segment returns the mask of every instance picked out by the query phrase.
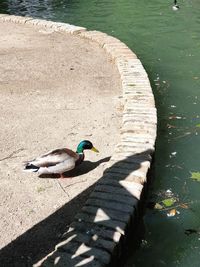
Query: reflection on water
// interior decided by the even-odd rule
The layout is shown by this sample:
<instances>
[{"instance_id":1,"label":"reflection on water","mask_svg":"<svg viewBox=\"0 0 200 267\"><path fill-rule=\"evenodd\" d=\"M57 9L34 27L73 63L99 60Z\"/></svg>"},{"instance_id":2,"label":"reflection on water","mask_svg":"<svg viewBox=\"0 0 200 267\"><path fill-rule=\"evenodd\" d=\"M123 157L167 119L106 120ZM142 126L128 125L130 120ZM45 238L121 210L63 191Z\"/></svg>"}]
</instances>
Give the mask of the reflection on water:
<instances>
[{"instance_id":1,"label":"reflection on water","mask_svg":"<svg viewBox=\"0 0 200 267\"><path fill-rule=\"evenodd\" d=\"M180 11L176 12L172 10L173 1L157 0L153 1L145 0L141 1L133 0L106 1L88 0L25 0L0 1L0 12L5 13L47 18L57 21L67 22L93 29L101 30L117 37L128 44L138 55L142 61L149 75L156 99L159 119L157 148L156 146L154 178L149 200L161 203L166 196L166 192L170 192L176 200L176 215L171 217L167 216L171 208L165 208L165 210L147 210L144 218L146 232L140 249L130 257L126 267L141 267L145 266L153 267L168 266L195 267L199 266L200 250L200 208L199 197L200 183L191 179L191 172L200 172L199 158L200 135L200 72L199 68L200 56L200 17L199 12L200 4L199 0L179 0Z\"/></svg>"},{"instance_id":2,"label":"reflection on water","mask_svg":"<svg viewBox=\"0 0 200 267\"><path fill-rule=\"evenodd\" d=\"M9 1L5 1L7 5L7 12L11 14L16 14L24 16L40 17L40 16L44 18L49 18L53 17L53 9L52 4L53 0L7 0Z\"/></svg>"}]
</instances>

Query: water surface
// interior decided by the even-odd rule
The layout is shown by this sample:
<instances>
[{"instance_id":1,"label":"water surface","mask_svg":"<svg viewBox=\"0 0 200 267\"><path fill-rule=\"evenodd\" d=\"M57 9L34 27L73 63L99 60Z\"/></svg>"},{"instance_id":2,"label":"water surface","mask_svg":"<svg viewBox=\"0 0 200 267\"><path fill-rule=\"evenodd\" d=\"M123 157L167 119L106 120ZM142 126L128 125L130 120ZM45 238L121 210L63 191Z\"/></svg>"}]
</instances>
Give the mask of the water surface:
<instances>
[{"instance_id":1,"label":"water surface","mask_svg":"<svg viewBox=\"0 0 200 267\"><path fill-rule=\"evenodd\" d=\"M155 95L159 121L158 128L158 136L155 157L155 167L151 189L149 196L149 201L159 202L165 198L173 196L176 200L176 209L179 213L172 217L167 216L168 210L160 211L147 209L144 218L146 232L140 247L136 252L131 252L126 267L140 267L147 266L151 267L170 266L195 267L199 266L200 252L200 206L199 197L200 183L191 179L191 172L200 172L199 155L200 139L199 135L200 113L199 109L200 101L200 70L199 66L200 58L200 2L196 0L179 0L180 10L176 12L172 10L172 1L157 0L153 1L145 0L112 0L108 1L82 0L38 0L30 1L11 0L0 2L0 12L19 15L26 15L70 23L105 32L120 39L136 52L148 73ZM188 228L195 232L187 232Z\"/></svg>"}]
</instances>

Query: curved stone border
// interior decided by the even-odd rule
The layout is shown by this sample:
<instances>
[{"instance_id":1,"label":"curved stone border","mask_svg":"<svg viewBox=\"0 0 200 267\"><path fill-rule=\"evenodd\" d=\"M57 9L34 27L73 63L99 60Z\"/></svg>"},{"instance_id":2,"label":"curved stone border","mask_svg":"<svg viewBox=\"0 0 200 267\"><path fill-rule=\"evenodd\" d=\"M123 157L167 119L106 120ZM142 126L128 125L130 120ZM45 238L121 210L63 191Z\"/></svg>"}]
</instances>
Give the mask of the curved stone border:
<instances>
[{"instance_id":1,"label":"curved stone border","mask_svg":"<svg viewBox=\"0 0 200 267\"><path fill-rule=\"evenodd\" d=\"M64 23L59 23L26 17L15 16L2 14L0 17L0 22L11 22L32 25L36 27L43 27L54 30L78 35L82 38L86 38L99 44L113 59L117 67L121 77L124 104L120 143L116 147L115 151L103 176L99 180L94 190L89 197L81 212L77 214L68 231L63 238L64 240L56 246L55 250L39 263L34 266L61 266L70 267L74 266L103 267L112 264L119 256L121 252L120 248L124 241L129 228L133 226L136 221L138 209L138 205L151 161L151 156L154 151L156 132L157 117L154 99L148 77L140 61L134 53L123 43L119 40L104 33L96 31L88 31L84 28Z\"/></svg>"}]
</instances>

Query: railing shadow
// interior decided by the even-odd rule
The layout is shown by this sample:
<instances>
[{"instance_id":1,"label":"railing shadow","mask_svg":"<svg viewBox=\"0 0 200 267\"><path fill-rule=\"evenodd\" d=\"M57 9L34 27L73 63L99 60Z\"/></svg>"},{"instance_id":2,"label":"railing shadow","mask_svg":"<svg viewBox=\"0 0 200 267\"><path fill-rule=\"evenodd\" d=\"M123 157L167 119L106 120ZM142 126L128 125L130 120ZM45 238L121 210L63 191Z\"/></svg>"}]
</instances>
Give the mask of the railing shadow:
<instances>
[{"instance_id":1,"label":"railing shadow","mask_svg":"<svg viewBox=\"0 0 200 267\"><path fill-rule=\"evenodd\" d=\"M137 213L138 200L133 195L133 191L126 188L122 182L126 180L129 175L134 180L134 172L141 168L142 163L151 160L152 150L149 149L137 154L130 155L110 166L96 184L89 188L44 220L36 225L5 247L0 252L0 260L1 266L14 267L32 266L48 254L54 250L55 245L61 242L57 247L57 250L48 259L43 262L42 266L65 266L69 267L76 266L82 266L86 267L99 266L98 262L102 263L102 266L107 265L111 254L116 253L116 249L119 250L119 246L115 246L120 239L124 239L124 235ZM75 216L79 206L85 204L81 211L76 216L70 228L70 232L68 232L69 226L68 212L73 210ZM87 203L86 200L89 193L91 193ZM77 256L73 257L69 256L73 253ZM136 177L138 180L138 173Z\"/></svg>"},{"instance_id":2,"label":"railing shadow","mask_svg":"<svg viewBox=\"0 0 200 267\"><path fill-rule=\"evenodd\" d=\"M70 266L82 266L86 267L111 265L116 266L119 259L118 257L121 253L121 247L115 244L123 243L126 238L125 235L127 232L129 227L135 223L137 214L139 202L134 195L134 191L123 182L129 177L129 181L125 181L130 183L131 179L130 175L132 174L132 178L134 181L134 171L141 169L142 163L152 160L151 159L152 150L147 150L141 153L131 155L120 161L116 162L107 169L104 174L99 180L85 205L80 213L77 214L69 230L63 237L61 241L56 247L55 251L43 262L41 266ZM117 255L117 257L111 257L111 255ZM139 182L137 176L136 181Z\"/></svg>"},{"instance_id":3,"label":"railing shadow","mask_svg":"<svg viewBox=\"0 0 200 267\"><path fill-rule=\"evenodd\" d=\"M63 233L67 231L71 222L71 218L74 217L77 212L84 204L92 190L95 186L91 186L84 191L65 205L42 221L35 225L30 229L17 238L0 250L0 266L5 267L27 267L31 266L36 262L52 251L57 243L59 242L61 237Z\"/></svg>"}]
</instances>

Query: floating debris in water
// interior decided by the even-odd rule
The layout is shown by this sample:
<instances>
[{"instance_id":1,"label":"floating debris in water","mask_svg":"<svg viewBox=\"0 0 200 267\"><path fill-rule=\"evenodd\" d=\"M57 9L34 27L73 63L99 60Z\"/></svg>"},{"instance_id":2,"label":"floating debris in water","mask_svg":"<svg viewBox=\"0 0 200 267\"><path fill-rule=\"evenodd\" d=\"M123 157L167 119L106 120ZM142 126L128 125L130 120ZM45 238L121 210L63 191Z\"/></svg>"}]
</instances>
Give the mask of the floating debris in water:
<instances>
[{"instance_id":1,"label":"floating debris in water","mask_svg":"<svg viewBox=\"0 0 200 267\"><path fill-rule=\"evenodd\" d=\"M159 210L163 209L163 206L161 204L157 203L155 203L154 209Z\"/></svg>"},{"instance_id":2,"label":"floating debris in water","mask_svg":"<svg viewBox=\"0 0 200 267\"><path fill-rule=\"evenodd\" d=\"M171 207L177 200L176 199L172 197L173 198L169 198L162 200L162 204L163 203L165 207Z\"/></svg>"},{"instance_id":3,"label":"floating debris in water","mask_svg":"<svg viewBox=\"0 0 200 267\"><path fill-rule=\"evenodd\" d=\"M149 245L147 240L146 239L142 239L140 244L141 248L147 248Z\"/></svg>"},{"instance_id":4,"label":"floating debris in water","mask_svg":"<svg viewBox=\"0 0 200 267\"><path fill-rule=\"evenodd\" d=\"M198 182L200 182L200 172L191 172L191 177L190 178Z\"/></svg>"},{"instance_id":5,"label":"floating debris in water","mask_svg":"<svg viewBox=\"0 0 200 267\"><path fill-rule=\"evenodd\" d=\"M189 235L194 234L198 234L198 231L195 229L186 229L184 233L189 236Z\"/></svg>"},{"instance_id":6,"label":"floating debris in water","mask_svg":"<svg viewBox=\"0 0 200 267\"><path fill-rule=\"evenodd\" d=\"M170 120L175 119L183 119L181 118L183 117L174 115L169 117Z\"/></svg>"},{"instance_id":7,"label":"floating debris in water","mask_svg":"<svg viewBox=\"0 0 200 267\"><path fill-rule=\"evenodd\" d=\"M169 197L173 196L173 194L171 189L167 189L166 192L166 196L170 196Z\"/></svg>"},{"instance_id":8,"label":"floating debris in water","mask_svg":"<svg viewBox=\"0 0 200 267\"><path fill-rule=\"evenodd\" d=\"M173 152L168 156L171 158L176 156L177 152L175 151Z\"/></svg>"},{"instance_id":9,"label":"floating debris in water","mask_svg":"<svg viewBox=\"0 0 200 267\"><path fill-rule=\"evenodd\" d=\"M177 214L180 214L180 212L175 209L173 209L171 210L167 213L168 218L169 217L173 217Z\"/></svg>"},{"instance_id":10,"label":"floating debris in water","mask_svg":"<svg viewBox=\"0 0 200 267\"><path fill-rule=\"evenodd\" d=\"M176 126L169 124L167 124L167 128L170 128L168 129L173 128L178 128Z\"/></svg>"},{"instance_id":11,"label":"floating debris in water","mask_svg":"<svg viewBox=\"0 0 200 267\"><path fill-rule=\"evenodd\" d=\"M177 153L178 152L172 152L171 155L175 156Z\"/></svg>"}]
</instances>

